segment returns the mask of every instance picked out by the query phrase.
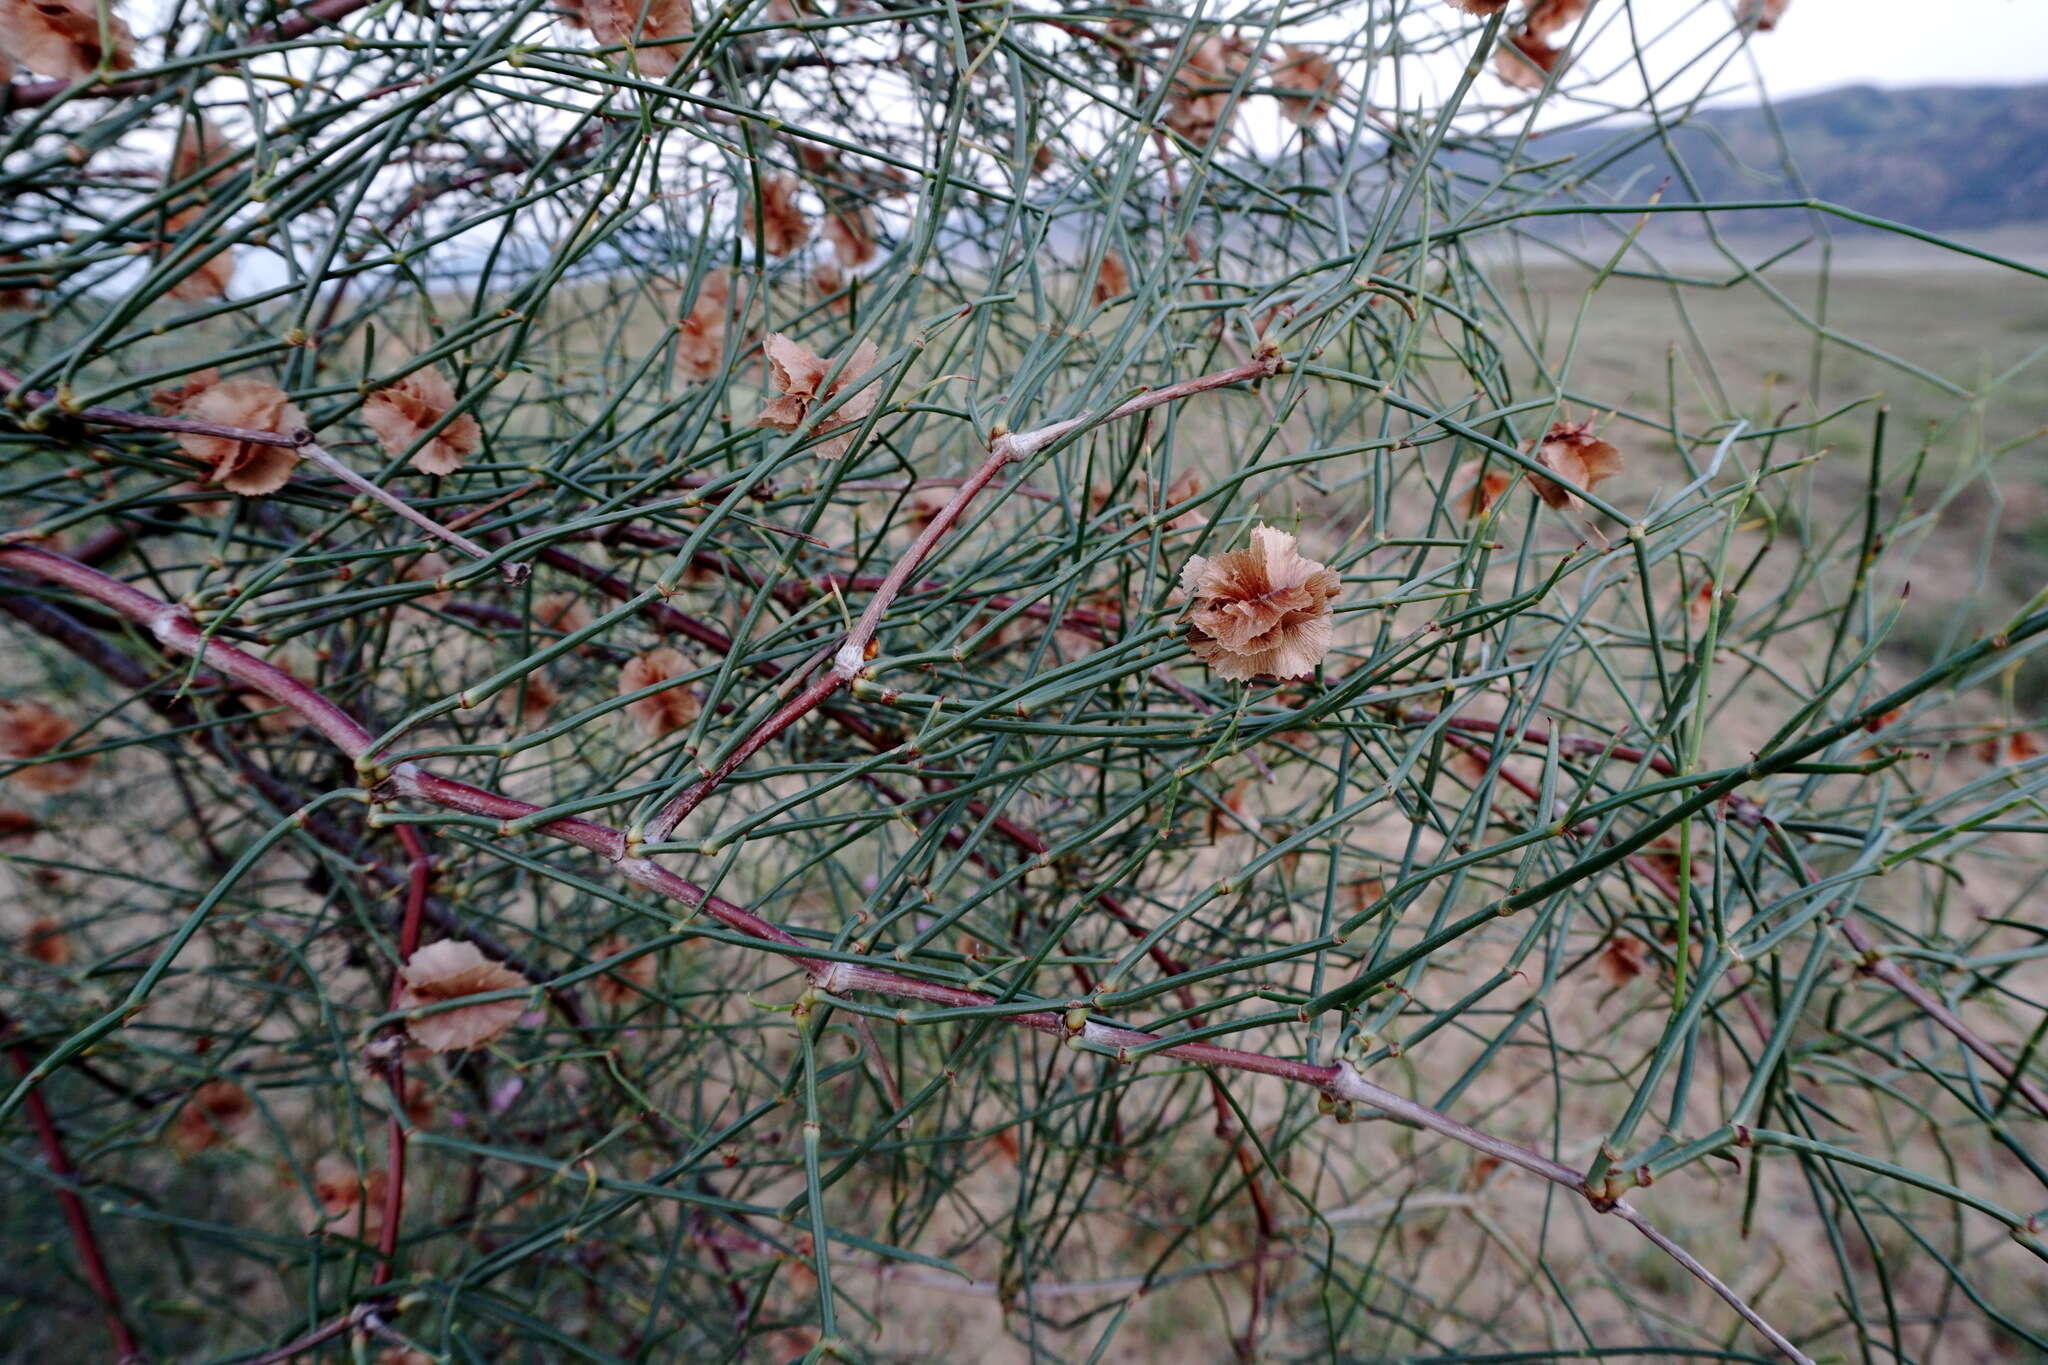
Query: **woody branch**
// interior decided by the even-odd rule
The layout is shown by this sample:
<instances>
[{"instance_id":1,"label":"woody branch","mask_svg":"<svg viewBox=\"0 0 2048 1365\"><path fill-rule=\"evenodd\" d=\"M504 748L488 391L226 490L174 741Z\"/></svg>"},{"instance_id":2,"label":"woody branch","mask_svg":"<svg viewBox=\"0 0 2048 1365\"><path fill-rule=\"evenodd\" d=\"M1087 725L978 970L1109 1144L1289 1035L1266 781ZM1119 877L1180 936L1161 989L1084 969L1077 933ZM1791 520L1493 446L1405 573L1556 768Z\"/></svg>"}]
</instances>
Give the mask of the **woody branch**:
<instances>
[{"instance_id":1,"label":"woody branch","mask_svg":"<svg viewBox=\"0 0 2048 1365\"><path fill-rule=\"evenodd\" d=\"M1136 1051L1308 1085L1338 1100L1364 1104L1572 1190L1598 1212L1616 1214L1670 1255L1793 1362L1812 1362L1727 1285L1655 1228L1631 1204L1588 1189L1586 1173L1472 1127L1365 1079L1348 1062L1320 1065L1198 1041L1173 1043L1157 1035L1098 1022L1077 1009L1027 1009L999 1016L1012 1024L1061 1038L1071 1045L1121 1059ZM204 661L232 680L294 709L383 791L468 813L512 821L540 812L540 807L432 773L408 761L386 773L375 760L370 732L311 686L277 666L205 637L179 609L98 572L40 549L0 548L0 565L67 587L145 626L165 650ZM818 990L831 996L865 992L956 1008L1000 1004L990 995L809 951L788 930L706 890L634 851L625 832L574 816L538 826L545 833L602 854L628 880L711 916L727 927L762 941L803 970ZM38 1073L30 1071L16 1093L32 1088Z\"/></svg>"},{"instance_id":2,"label":"woody branch","mask_svg":"<svg viewBox=\"0 0 2048 1365\"><path fill-rule=\"evenodd\" d=\"M1010 463L1024 461L1071 434L1203 393L1280 374L1285 364L1277 350L1264 347L1254 359L1234 367L1172 384L1137 396L1098 416L1063 420L1020 433L997 433L984 460L958 487L886 573L862 613L833 652L830 668L746 735L705 777L686 789L649 821L640 837L647 842L660 842L751 756L859 676L889 608L940 539L956 523L976 496Z\"/></svg>"}]
</instances>

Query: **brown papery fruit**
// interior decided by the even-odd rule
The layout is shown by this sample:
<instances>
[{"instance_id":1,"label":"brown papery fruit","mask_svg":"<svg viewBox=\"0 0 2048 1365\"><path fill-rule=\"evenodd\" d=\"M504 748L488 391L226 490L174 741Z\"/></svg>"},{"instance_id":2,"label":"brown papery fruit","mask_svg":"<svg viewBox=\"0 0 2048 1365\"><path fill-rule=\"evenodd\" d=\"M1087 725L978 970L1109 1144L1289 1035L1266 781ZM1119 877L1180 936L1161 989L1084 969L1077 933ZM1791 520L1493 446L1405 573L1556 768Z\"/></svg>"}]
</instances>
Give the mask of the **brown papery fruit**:
<instances>
[{"instance_id":1,"label":"brown papery fruit","mask_svg":"<svg viewBox=\"0 0 2048 1365\"><path fill-rule=\"evenodd\" d=\"M1262 525L1253 530L1249 547L1212 557L1192 556L1181 573L1181 585L1193 600L1188 644L1221 677L1236 680L1269 677L1283 680L1308 676L1327 652L1334 632L1331 602L1341 589L1338 576L1324 565L1300 555L1294 535Z\"/></svg>"}]
</instances>

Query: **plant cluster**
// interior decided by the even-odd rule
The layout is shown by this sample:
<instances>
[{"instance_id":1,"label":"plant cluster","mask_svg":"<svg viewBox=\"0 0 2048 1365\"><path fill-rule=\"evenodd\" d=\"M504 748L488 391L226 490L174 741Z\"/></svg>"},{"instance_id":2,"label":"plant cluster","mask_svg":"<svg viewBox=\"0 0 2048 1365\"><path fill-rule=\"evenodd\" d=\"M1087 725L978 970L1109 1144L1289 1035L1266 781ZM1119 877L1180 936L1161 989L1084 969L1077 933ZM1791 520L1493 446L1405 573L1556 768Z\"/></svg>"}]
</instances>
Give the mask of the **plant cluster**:
<instances>
[{"instance_id":1,"label":"plant cluster","mask_svg":"<svg viewBox=\"0 0 2048 1365\"><path fill-rule=\"evenodd\" d=\"M1787 7L1567 0L1355 0L1342 6L622 0L468 6L0 0L11 87L0 132L1 543L1 1027L13 1069L0 1100L10 1359L105 1332L111 1359L220 1362L892 1359L1968 1359L2048 1345L2042 1285L2048 1030L2040 893L2048 770L2013 682L2048 635L2048 596L1990 620L1962 601L1937 648L1892 642L1910 563L2003 452L1969 444L1990 385L1929 431L1891 435L1875 395L1833 390L1827 271L1795 275L1728 232L1745 210L1806 213L1814 246L1845 221L1975 257L2033 290L2042 271L1837 206L1790 199L1703 208L1598 173L1668 131ZM1810 331L1793 394L1724 382L1686 300L1736 288ZM1619 280L1667 287L1673 340L1645 399L1582 378L1595 299ZM1604 130L1602 155L1550 161L1545 131ZM1707 272L1664 263L1672 224L1698 229ZM1541 272L1570 281L1576 316L1538 306Z\"/></svg>"}]
</instances>

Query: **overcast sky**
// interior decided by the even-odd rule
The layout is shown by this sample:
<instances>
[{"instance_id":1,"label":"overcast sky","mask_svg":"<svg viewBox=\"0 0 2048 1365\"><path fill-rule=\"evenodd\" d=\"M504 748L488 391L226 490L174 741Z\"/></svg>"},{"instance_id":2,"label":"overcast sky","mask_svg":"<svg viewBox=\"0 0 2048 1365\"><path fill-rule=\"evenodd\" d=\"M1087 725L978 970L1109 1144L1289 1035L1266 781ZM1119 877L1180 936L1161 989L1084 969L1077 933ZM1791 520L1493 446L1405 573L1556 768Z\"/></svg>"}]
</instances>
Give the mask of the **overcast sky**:
<instances>
[{"instance_id":1,"label":"overcast sky","mask_svg":"<svg viewBox=\"0 0 2048 1365\"><path fill-rule=\"evenodd\" d=\"M1854 83L1894 86L2048 81L2048 0L1793 0L1776 32L1759 35L1751 48L1768 89L1777 97Z\"/></svg>"},{"instance_id":2,"label":"overcast sky","mask_svg":"<svg viewBox=\"0 0 2048 1365\"><path fill-rule=\"evenodd\" d=\"M1726 105L1754 105L1765 92L1776 101L1859 83L1887 87L2048 83L2048 0L1791 0L1775 30L1746 35L1734 18L1742 0L1607 0L1593 5L1559 40L1571 53L1570 66L1534 118L1539 128L1610 116L1637 118L1652 104L1667 115L1680 114L1695 99ZM1447 0L1410 5L1404 22L1416 56L1397 73L1380 64L1362 75L1368 102L1413 104L1420 87L1442 100L1459 81L1481 22L1459 13ZM1489 70L1474 86L1466 107L1480 118L1501 109L1512 119L1525 98ZM1306 37L1350 41L1363 9L1336 5L1307 26ZM1505 36L1529 0L1518 0L1501 31Z\"/></svg>"}]
</instances>

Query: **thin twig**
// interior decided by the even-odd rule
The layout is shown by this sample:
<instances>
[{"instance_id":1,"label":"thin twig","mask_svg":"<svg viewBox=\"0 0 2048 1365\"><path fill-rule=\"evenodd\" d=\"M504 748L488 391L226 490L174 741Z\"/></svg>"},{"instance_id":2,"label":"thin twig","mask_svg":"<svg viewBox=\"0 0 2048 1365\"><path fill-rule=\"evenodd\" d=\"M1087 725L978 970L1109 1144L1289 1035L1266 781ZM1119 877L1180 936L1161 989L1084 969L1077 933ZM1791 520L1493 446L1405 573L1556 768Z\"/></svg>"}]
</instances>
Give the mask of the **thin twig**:
<instances>
[{"instance_id":1,"label":"thin twig","mask_svg":"<svg viewBox=\"0 0 2048 1365\"><path fill-rule=\"evenodd\" d=\"M391 1108L388 1118L387 1186L378 1246L379 1262L373 1275L372 1286L387 1284L395 1271L397 1242L404 1209L407 1146L403 1024L394 1024L382 1041L371 1049L373 1061L381 1066L390 1090ZM406 903L397 946L398 966L394 969L389 994L389 1009L397 1013L405 989L404 966L417 950L434 867L421 834L411 825L400 825L394 830L409 860Z\"/></svg>"},{"instance_id":2,"label":"thin twig","mask_svg":"<svg viewBox=\"0 0 2048 1365\"><path fill-rule=\"evenodd\" d=\"M294 449L361 494L376 501L433 536L479 561L490 558L489 550L418 511L400 497L365 478L320 446L304 428L287 433L148 414L101 406L69 411L59 407L62 416L87 423L131 430L200 435L239 442ZM10 408L23 399L42 405L53 402L52 394L42 391L19 391L19 377L0 369L0 386L18 391L10 395ZM499 567L509 585L524 583L531 571L524 563L509 562ZM12 533L6 538L28 538L33 531Z\"/></svg>"},{"instance_id":3,"label":"thin twig","mask_svg":"<svg viewBox=\"0 0 2048 1365\"><path fill-rule=\"evenodd\" d=\"M1834 921L1860 956L1857 970L1894 988L2011 1084L2014 1090L2044 1117L2048 1117L2048 1092L2021 1073L2016 1064L1951 1010L1941 1000L1890 957L1884 954L1876 939L1845 909ZM1767 816L1762 820L1782 854L1794 863L1807 884L1817 880L1797 852L1783 827Z\"/></svg>"},{"instance_id":4,"label":"thin twig","mask_svg":"<svg viewBox=\"0 0 2048 1365\"><path fill-rule=\"evenodd\" d=\"M8 89L9 108L39 107L65 95L74 98L119 98L154 91L167 84L164 78L142 77L116 80L103 78L93 81L75 82L61 79L15 82ZM373 0L315 0L290 17L252 29L243 41L250 48L294 40L368 6ZM227 61L217 64L223 67L235 64Z\"/></svg>"},{"instance_id":5,"label":"thin twig","mask_svg":"<svg viewBox=\"0 0 2048 1365\"><path fill-rule=\"evenodd\" d=\"M1348 1062L1321 1065L1199 1042L1170 1043L1149 1033L1087 1020L1076 1025L1065 1010L1040 1010L1004 1015L1006 1021L1120 1058L1135 1050L1310 1085L1334 1098L1365 1104L1573 1190L1598 1212L1619 1214L1715 1292L1798 1365L1813 1364L1716 1277L1651 1226L1625 1201L1598 1196L1587 1188L1585 1174L1523 1146L1495 1137L1364 1079ZM145 625L165 649L207 662L232 680L293 708L359 766L371 760L372 734L314 688L276 666L206 637L182 611L103 574L39 549L0 548L0 564L67 586ZM637 854L623 831L570 816L538 827L541 831L599 852L630 881L706 913L727 927L764 941L805 971L826 994L868 992L953 1007L986 1007L1000 1002L986 994L861 964L816 957L789 931ZM540 812L537 806L431 773L411 762L390 771L387 786L398 793L456 810L511 822Z\"/></svg>"},{"instance_id":6,"label":"thin twig","mask_svg":"<svg viewBox=\"0 0 2048 1365\"><path fill-rule=\"evenodd\" d=\"M746 735L709 774L677 796L647 824L643 838L658 843L752 755L861 674L885 614L924 559L986 485L1010 462L1026 460L1061 438L1090 426L1110 422L1198 394L1275 375L1283 366L1276 351L1263 351L1256 359L1230 369L1179 382L1137 396L1102 415L1064 420L1021 433L998 433L982 465L964 479L885 575L857 621L834 652L832 667Z\"/></svg>"},{"instance_id":7,"label":"thin twig","mask_svg":"<svg viewBox=\"0 0 2048 1365\"><path fill-rule=\"evenodd\" d=\"M57 1193L84 1276L99 1299L121 1364L146 1359L124 1316L121 1295L113 1281L83 1199L78 1192L78 1172L69 1159L62 1136L40 1091L32 1086L23 1100L32 1125L36 1129L46 1162L57 1184ZM21 1076L27 1079L35 1068L26 1048L14 1037L15 1024L4 1012L0 1012L0 1037L7 1037L7 1050Z\"/></svg>"},{"instance_id":8,"label":"thin twig","mask_svg":"<svg viewBox=\"0 0 2048 1365\"><path fill-rule=\"evenodd\" d=\"M433 536L479 561L489 559L490 552L476 542L426 516L401 498L364 477L335 457L314 441L310 432L295 432L294 444L300 453L354 489L391 510ZM530 567L517 561L500 564L501 573L509 585L516 586L524 582L530 574Z\"/></svg>"}]
</instances>

